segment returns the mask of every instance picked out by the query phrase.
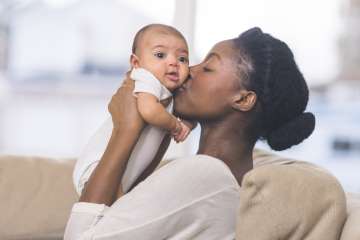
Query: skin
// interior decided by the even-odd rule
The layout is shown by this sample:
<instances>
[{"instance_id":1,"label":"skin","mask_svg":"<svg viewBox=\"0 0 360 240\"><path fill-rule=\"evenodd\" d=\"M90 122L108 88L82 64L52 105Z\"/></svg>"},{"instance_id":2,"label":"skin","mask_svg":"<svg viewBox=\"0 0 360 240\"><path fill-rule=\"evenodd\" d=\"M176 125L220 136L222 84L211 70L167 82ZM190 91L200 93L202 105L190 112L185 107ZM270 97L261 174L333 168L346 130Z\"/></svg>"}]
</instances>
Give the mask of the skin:
<instances>
[{"instance_id":1,"label":"skin","mask_svg":"<svg viewBox=\"0 0 360 240\"><path fill-rule=\"evenodd\" d=\"M255 143L258 137L253 132L251 123L255 111L257 98L255 93L244 88L242 83L242 79L239 79L237 60L238 56L234 54L239 52L233 45L232 40L228 40L216 44L211 50L203 62L191 68L191 78L178 91L175 99L176 113L181 117L188 119L197 119L202 127L198 154L206 154L217 158L223 161L230 169L240 185L244 174L253 168L253 163L252 154Z\"/></svg>"},{"instance_id":2,"label":"skin","mask_svg":"<svg viewBox=\"0 0 360 240\"><path fill-rule=\"evenodd\" d=\"M189 73L188 48L184 39L176 35L164 27L158 26L154 26L144 32L139 40L137 49L135 54L132 54L130 61L133 68L144 68L151 72L166 88L172 92L183 84ZM183 142L190 132L190 127L180 121L174 116L166 111L156 97L148 93L137 93L137 106L140 114L145 121L150 124L164 129L170 132L177 142Z\"/></svg>"},{"instance_id":3,"label":"skin","mask_svg":"<svg viewBox=\"0 0 360 240\"><path fill-rule=\"evenodd\" d=\"M191 77L175 95L175 112L181 117L199 121L202 128L198 153L215 157L223 161L229 167L240 186L244 174L253 168L252 153L257 137L253 132L251 124L256 106L256 94L242 87L242 81L237 73L238 69L236 52L231 41L227 40L215 45L203 62L190 69ZM134 82L127 78L123 85L113 97L109 105L109 109L114 123L113 133L106 150L98 166L94 171L83 191L80 201L103 203L109 206L118 198L123 195L120 180L125 169L129 156L138 136L141 132L144 122L135 108L130 108L125 106L137 104L131 96ZM161 147L163 152L159 151L152 164L152 168L158 164L168 144L165 139ZM147 173L143 172L142 180L151 173L151 168ZM119 117L127 114L126 118Z\"/></svg>"},{"instance_id":4,"label":"skin","mask_svg":"<svg viewBox=\"0 0 360 240\"><path fill-rule=\"evenodd\" d=\"M131 55L130 61L132 66L136 68L141 67L146 69L152 73L165 87L171 91L173 91L182 85L188 75L189 71L188 48L187 44L184 39L177 36L162 27L152 27L145 32L142 36L135 53Z\"/></svg>"}]
</instances>

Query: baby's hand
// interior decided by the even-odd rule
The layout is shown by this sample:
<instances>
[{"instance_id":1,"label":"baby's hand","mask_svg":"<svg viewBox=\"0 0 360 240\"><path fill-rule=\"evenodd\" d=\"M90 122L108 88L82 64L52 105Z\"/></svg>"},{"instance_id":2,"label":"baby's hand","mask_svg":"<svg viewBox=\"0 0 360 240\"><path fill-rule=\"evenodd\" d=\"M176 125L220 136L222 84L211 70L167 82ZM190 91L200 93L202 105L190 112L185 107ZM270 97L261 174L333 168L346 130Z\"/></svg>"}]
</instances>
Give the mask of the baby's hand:
<instances>
[{"instance_id":1,"label":"baby's hand","mask_svg":"<svg viewBox=\"0 0 360 240\"><path fill-rule=\"evenodd\" d=\"M181 121L179 121L181 128L181 129L178 133L173 135L174 139L177 143L182 142L186 139L189 134L191 130L188 126Z\"/></svg>"},{"instance_id":2,"label":"baby's hand","mask_svg":"<svg viewBox=\"0 0 360 240\"><path fill-rule=\"evenodd\" d=\"M175 121L176 124L175 129L174 129L169 133L173 136L179 135L182 129L181 121L178 117Z\"/></svg>"},{"instance_id":3,"label":"baby's hand","mask_svg":"<svg viewBox=\"0 0 360 240\"><path fill-rule=\"evenodd\" d=\"M192 130L196 127L198 123L195 121L188 120L182 119L181 121L191 129L189 130Z\"/></svg>"}]
</instances>

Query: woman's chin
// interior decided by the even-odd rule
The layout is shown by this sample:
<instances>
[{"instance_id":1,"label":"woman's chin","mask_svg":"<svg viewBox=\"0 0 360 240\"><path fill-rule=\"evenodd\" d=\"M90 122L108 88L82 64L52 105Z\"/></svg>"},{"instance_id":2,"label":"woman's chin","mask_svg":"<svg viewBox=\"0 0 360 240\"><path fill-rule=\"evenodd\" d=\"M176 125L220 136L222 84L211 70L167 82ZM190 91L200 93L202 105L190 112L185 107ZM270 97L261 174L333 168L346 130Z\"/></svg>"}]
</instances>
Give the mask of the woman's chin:
<instances>
[{"instance_id":1,"label":"woman's chin","mask_svg":"<svg viewBox=\"0 0 360 240\"><path fill-rule=\"evenodd\" d=\"M188 112L182 112L178 113L177 111L177 115L182 119L184 119L192 121L197 121L197 117L195 115Z\"/></svg>"},{"instance_id":2,"label":"woman's chin","mask_svg":"<svg viewBox=\"0 0 360 240\"><path fill-rule=\"evenodd\" d=\"M181 118L182 119L193 120L194 116L191 115L184 106L180 106L183 104L178 104L180 105L175 104L175 106L174 110L175 114Z\"/></svg>"},{"instance_id":3,"label":"woman's chin","mask_svg":"<svg viewBox=\"0 0 360 240\"><path fill-rule=\"evenodd\" d=\"M197 119L194 113L193 103L192 105L188 98L185 97L185 95L181 94L178 95L175 95L174 102L174 110L177 115L181 118L184 119L193 120Z\"/></svg>"}]
</instances>

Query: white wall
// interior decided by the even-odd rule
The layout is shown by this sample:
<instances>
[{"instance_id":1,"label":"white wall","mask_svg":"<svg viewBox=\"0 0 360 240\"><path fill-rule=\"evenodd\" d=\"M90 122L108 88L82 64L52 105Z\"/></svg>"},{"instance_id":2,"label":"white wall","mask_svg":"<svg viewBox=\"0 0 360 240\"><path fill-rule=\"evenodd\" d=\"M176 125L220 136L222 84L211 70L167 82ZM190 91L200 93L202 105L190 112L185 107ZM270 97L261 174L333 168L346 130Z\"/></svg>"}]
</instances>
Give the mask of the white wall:
<instances>
[{"instance_id":1,"label":"white wall","mask_svg":"<svg viewBox=\"0 0 360 240\"><path fill-rule=\"evenodd\" d=\"M339 70L337 62L337 43L341 25L340 10L341 0L316 1L310 0L299 0L295 1L283 0L257 0L245 1L225 0L221 1L215 0L198 0L196 24L195 48L200 58L206 55L212 46L217 42L226 39L234 38L247 29L255 26L259 26L265 31L285 41L293 50L297 61L306 78L311 85L315 85L333 80L336 76Z\"/></svg>"},{"instance_id":2,"label":"white wall","mask_svg":"<svg viewBox=\"0 0 360 240\"><path fill-rule=\"evenodd\" d=\"M90 57L93 61L106 64L127 64L131 50L131 44L134 34L140 27L153 21L154 20L133 8L126 5L119 1L111 0L104 1L100 0L88 0L78 2L62 8L56 8L42 4L35 4L19 11L13 17L11 22L10 65L10 70L13 74L26 76L34 72L41 71L74 72L78 71L86 57Z\"/></svg>"}]
</instances>

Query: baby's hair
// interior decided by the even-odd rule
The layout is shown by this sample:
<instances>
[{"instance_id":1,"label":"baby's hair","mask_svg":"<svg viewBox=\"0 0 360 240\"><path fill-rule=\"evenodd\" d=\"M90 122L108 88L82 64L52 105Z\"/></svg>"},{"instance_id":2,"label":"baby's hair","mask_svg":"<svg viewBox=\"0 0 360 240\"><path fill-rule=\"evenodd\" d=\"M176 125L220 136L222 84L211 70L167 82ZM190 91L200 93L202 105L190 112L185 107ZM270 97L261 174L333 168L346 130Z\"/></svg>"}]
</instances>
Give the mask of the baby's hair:
<instances>
[{"instance_id":1,"label":"baby's hair","mask_svg":"<svg viewBox=\"0 0 360 240\"><path fill-rule=\"evenodd\" d=\"M136 51L140 41L141 41L144 34L149 30L153 28L157 28L163 32L164 33L173 35L180 38L187 44L185 37L175 28L171 26L162 24L150 24L141 28L136 34L133 41L132 49L132 53L135 54Z\"/></svg>"}]
</instances>

